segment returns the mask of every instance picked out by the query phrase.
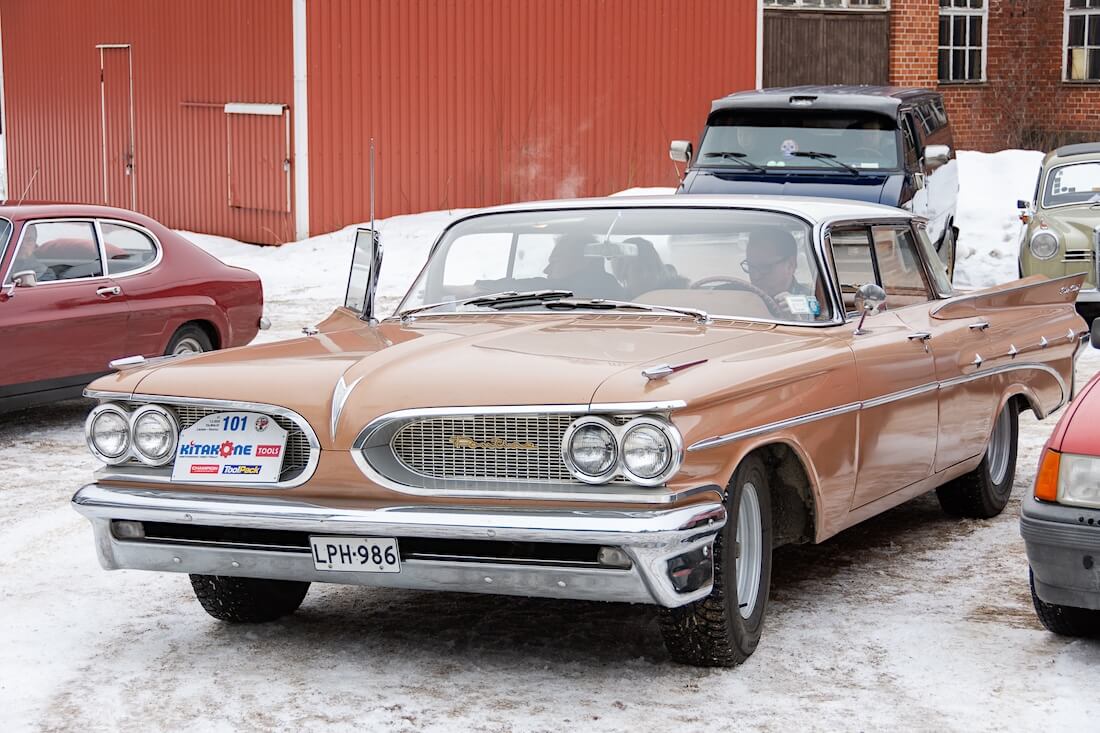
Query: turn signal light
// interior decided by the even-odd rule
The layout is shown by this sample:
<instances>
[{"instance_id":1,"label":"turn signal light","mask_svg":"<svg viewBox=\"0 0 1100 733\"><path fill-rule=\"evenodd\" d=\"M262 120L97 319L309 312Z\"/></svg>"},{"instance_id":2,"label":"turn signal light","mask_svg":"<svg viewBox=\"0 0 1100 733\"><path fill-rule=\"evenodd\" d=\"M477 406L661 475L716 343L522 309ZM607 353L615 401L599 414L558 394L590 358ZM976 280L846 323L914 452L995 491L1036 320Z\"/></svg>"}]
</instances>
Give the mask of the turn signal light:
<instances>
[{"instance_id":1,"label":"turn signal light","mask_svg":"<svg viewBox=\"0 0 1100 733\"><path fill-rule=\"evenodd\" d=\"M1035 485L1034 494L1037 499L1053 502L1057 501L1059 472L1060 468L1060 453L1048 448L1042 456Z\"/></svg>"}]
</instances>

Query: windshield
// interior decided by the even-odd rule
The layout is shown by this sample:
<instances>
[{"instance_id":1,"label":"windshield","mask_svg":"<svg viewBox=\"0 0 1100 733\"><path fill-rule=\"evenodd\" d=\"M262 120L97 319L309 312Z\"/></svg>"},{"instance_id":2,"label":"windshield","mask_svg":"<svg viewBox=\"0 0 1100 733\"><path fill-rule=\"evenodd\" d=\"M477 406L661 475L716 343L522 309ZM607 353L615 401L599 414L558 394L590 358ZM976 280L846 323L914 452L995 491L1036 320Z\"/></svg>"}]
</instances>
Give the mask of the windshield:
<instances>
[{"instance_id":1,"label":"windshield","mask_svg":"<svg viewBox=\"0 0 1100 733\"><path fill-rule=\"evenodd\" d=\"M579 299L601 299L659 306L699 309L713 316L795 322L827 322L833 318L813 247L810 226L793 216L771 212L724 209L672 208L600 208L494 214L467 219L448 230L399 308L399 312L445 302L438 312L512 310L544 311L560 307L584 307ZM480 298L510 291L533 294L526 298Z\"/></svg>"},{"instance_id":2,"label":"windshield","mask_svg":"<svg viewBox=\"0 0 1100 733\"><path fill-rule=\"evenodd\" d=\"M2 265L12 230L12 223L6 219L0 218L0 263Z\"/></svg>"},{"instance_id":3,"label":"windshield","mask_svg":"<svg viewBox=\"0 0 1100 733\"><path fill-rule=\"evenodd\" d=\"M1071 204L1091 204L1100 203L1100 162L1085 162L1060 166L1049 173L1044 191L1043 206L1050 207Z\"/></svg>"},{"instance_id":4,"label":"windshield","mask_svg":"<svg viewBox=\"0 0 1100 733\"><path fill-rule=\"evenodd\" d=\"M898 168L898 148L895 122L890 118L872 113L805 110L729 110L718 112L711 116L700 147L698 165L742 169L749 163L766 168L838 169L837 161L859 169L877 169L894 170ZM795 153L823 153L827 156L813 158ZM732 160L729 153L739 153L744 155Z\"/></svg>"}]
</instances>

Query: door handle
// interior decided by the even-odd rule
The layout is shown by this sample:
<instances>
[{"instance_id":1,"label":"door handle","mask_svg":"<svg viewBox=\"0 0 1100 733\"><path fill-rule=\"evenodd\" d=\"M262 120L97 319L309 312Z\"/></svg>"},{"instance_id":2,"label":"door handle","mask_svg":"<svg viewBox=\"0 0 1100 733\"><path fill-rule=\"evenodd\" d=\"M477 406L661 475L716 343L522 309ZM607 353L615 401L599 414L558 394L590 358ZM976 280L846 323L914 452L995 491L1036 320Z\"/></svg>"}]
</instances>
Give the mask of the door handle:
<instances>
[{"instance_id":1,"label":"door handle","mask_svg":"<svg viewBox=\"0 0 1100 733\"><path fill-rule=\"evenodd\" d=\"M96 294L101 297L117 296L121 294L121 288L117 285L115 286L101 287L96 290Z\"/></svg>"},{"instance_id":2,"label":"door handle","mask_svg":"<svg viewBox=\"0 0 1100 733\"><path fill-rule=\"evenodd\" d=\"M979 331L983 331L989 328L990 324L985 321L980 321L975 323L969 324L968 327L971 330Z\"/></svg>"},{"instance_id":3,"label":"door handle","mask_svg":"<svg viewBox=\"0 0 1100 733\"><path fill-rule=\"evenodd\" d=\"M932 336L931 332L915 332L907 335L907 339L913 341L919 341L923 342L929 340Z\"/></svg>"}]
</instances>

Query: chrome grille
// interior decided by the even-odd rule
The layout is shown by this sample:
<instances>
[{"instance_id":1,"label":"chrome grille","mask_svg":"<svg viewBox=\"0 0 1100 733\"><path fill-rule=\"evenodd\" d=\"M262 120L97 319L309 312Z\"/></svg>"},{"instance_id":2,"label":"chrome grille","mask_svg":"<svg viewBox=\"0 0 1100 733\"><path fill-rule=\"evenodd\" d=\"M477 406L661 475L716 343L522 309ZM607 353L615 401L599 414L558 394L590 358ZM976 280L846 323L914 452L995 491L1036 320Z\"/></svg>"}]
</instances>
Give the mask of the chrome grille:
<instances>
[{"instance_id":1,"label":"chrome grille","mask_svg":"<svg viewBox=\"0 0 1100 733\"><path fill-rule=\"evenodd\" d=\"M410 471L430 478L451 479L571 482L572 477L560 457L561 440L566 428L578 416L567 414L535 414L531 415L479 415L432 417L411 422L400 428L391 440L391 448L398 461Z\"/></svg>"},{"instance_id":2,"label":"chrome grille","mask_svg":"<svg viewBox=\"0 0 1100 733\"><path fill-rule=\"evenodd\" d=\"M1067 249L1064 254L1063 262L1087 262L1093 260L1093 252L1090 250L1077 250Z\"/></svg>"}]
</instances>

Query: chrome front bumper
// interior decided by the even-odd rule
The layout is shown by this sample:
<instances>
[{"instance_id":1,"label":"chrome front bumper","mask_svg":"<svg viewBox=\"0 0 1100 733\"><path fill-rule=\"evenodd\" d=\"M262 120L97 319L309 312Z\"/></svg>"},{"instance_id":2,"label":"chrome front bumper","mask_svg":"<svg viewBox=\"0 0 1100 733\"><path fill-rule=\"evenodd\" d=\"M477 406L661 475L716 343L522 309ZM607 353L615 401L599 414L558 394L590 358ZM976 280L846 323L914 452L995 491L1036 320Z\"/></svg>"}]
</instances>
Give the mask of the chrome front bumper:
<instances>
[{"instance_id":1,"label":"chrome front bumper","mask_svg":"<svg viewBox=\"0 0 1100 733\"><path fill-rule=\"evenodd\" d=\"M123 489L91 484L80 489L72 499L73 507L92 522L99 561L105 569L133 569L494 594L649 603L673 608L707 596L712 589L712 544L726 520L725 506L716 501L674 509L631 510L555 509L513 509L502 507L428 507L402 506L373 509L343 508L276 497L204 494L147 489ZM418 538L525 543L554 543L619 548L631 559L629 569L595 564L559 563L476 556L402 557L400 573L370 573L317 570L308 547L266 546L200 539L119 539L111 525L118 520L191 527L269 530L331 536ZM683 576L706 579L680 592Z\"/></svg>"}]
</instances>

